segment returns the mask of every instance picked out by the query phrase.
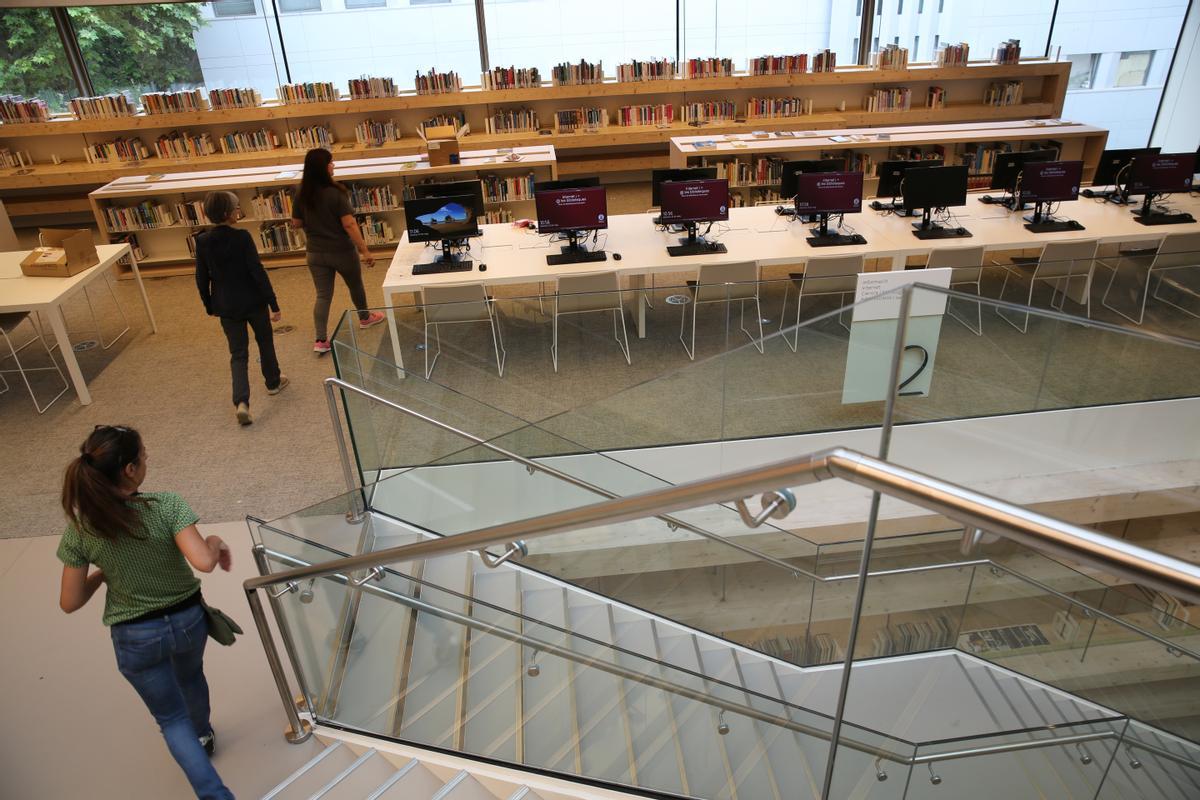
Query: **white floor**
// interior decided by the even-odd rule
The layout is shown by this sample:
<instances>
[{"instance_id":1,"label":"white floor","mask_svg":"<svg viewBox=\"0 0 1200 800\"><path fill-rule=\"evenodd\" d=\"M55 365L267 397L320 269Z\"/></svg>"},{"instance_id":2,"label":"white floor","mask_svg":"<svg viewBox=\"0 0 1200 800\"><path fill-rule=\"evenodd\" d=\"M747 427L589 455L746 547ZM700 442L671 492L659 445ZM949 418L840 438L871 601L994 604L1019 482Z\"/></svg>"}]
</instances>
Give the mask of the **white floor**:
<instances>
[{"instance_id":1,"label":"white floor","mask_svg":"<svg viewBox=\"0 0 1200 800\"><path fill-rule=\"evenodd\" d=\"M69 616L58 609L60 564L55 557L58 537L0 540L0 703L3 732L0 742L0 797L24 800L87 798L91 800L191 798L190 788L169 754L154 722L128 683L118 674L107 629L100 622L104 598L98 593L87 607ZM219 748L213 763L238 798L258 798L322 747L315 739L295 747L283 740L284 716L240 584L254 572L248 530L242 523L201 526L204 533L217 533L229 542L235 554L234 570L202 576L205 599L233 616L248 633L229 649L210 642L206 662Z\"/></svg>"}]
</instances>

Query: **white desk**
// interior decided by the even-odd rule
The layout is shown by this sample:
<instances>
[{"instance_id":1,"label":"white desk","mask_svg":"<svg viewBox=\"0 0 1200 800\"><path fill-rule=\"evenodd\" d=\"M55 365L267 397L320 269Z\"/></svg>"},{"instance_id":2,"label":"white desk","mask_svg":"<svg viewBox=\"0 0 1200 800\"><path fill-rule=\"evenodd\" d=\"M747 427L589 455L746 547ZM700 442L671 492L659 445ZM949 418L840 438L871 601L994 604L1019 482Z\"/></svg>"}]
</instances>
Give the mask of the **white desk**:
<instances>
[{"instance_id":1,"label":"white desk","mask_svg":"<svg viewBox=\"0 0 1200 800\"><path fill-rule=\"evenodd\" d=\"M1170 233L1200 231L1200 223L1144 227L1130 213L1135 208L1085 199L1059 205L1058 216L1076 219L1086 230L1036 235L1024 229L1023 213L1012 212L1002 206L984 204L972 193L965 208L955 209L958 222L972 233L972 238L921 240L913 236L911 223L919 218L900 217L871 210L845 217L852 228L866 237L866 245L814 248L806 242L812 224L792 221L776 214L773 207L731 208L729 221L715 237L727 246L728 253L683 257L669 257L665 247L675 244L681 235L656 230L649 214L610 216L608 230L599 234L609 256L606 261L553 267L546 264L545 256L558 251L559 244L548 245L548 237L505 224L483 226L484 236L471 240L473 271L412 276L411 265L433 260L441 250L401 239L383 282L384 303L387 307L394 354L402 360L393 308L393 295L418 292L425 286L479 282L490 285L554 282L558 276L609 270L629 277L632 290L643 289L646 274L694 270L701 264L755 261L761 266L802 263L810 258L860 254L871 259L889 259L893 270L904 270L907 257L943 248L984 247L990 251L1040 247L1048 242L1098 238L1102 243L1156 240ZM1180 193L1171 197L1171 204L1200 218L1200 200ZM638 292L637 324L639 337L645 336L645 309L643 293ZM487 272L478 272L480 262L487 264ZM621 261L613 260L613 253L621 253Z\"/></svg>"},{"instance_id":2,"label":"white desk","mask_svg":"<svg viewBox=\"0 0 1200 800\"><path fill-rule=\"evenodd\" d=\"M97 246L100 263L69 278L29 277L22 274L19 264L30 251L0 252L0 312L43 312L47 316L81 405L91 404L91 398L70 341L61 308L63 303L85 287L111 270L120 258L128 256L152 331L156 333L157 328L137 264L127 244Z\"/></svg>"}]
</instances>

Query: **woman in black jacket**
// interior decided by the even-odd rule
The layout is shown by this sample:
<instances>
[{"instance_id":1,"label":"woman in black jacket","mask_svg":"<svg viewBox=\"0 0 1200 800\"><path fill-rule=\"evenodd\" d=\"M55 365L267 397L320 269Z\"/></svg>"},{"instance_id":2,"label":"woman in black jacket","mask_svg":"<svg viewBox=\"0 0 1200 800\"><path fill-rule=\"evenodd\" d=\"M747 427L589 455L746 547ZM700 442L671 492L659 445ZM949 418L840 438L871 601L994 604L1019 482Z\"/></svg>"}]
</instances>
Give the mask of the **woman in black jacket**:
<instances>
[{"instance_id":1,"label":"woman in black jacket","mask_svg":"<svg viewBox=\"0 0 1200 800\"><path fill-rule=\"evenodd\" d=\"M232 397L239 425L249 425L252 421L249 409L250 391L248 377L248 325L253 332L259 350L261 369L269 395L276 395L290 382L280 371L274 347L272 323L280 321L281 315L275 295L250 233L231 224L241 218L238 196L231 192L218 191L207 194L204 203L205 214L214 227L196 238L196 280L201 299L209 316L218 316L229 345L232 382Z\"/></svg>"}]
</instances>

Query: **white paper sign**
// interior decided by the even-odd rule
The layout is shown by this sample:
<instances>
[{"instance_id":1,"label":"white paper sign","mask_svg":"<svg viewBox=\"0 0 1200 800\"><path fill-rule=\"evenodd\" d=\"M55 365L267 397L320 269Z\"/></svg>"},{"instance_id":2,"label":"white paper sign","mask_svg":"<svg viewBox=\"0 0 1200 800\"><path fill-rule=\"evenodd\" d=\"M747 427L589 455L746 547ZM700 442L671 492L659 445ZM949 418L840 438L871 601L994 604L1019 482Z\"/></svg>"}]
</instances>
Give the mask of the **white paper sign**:
<instances>
[{"instance_id":1,"label":"white paper sign","mask_svg":"<svg viewBox=\"0 0 1200 800\"><path fill-rule=\"evenodd\" d=\"M894 290L916 283L920 283L949 289L952 271L948 268L859 273L855 296L854 321L897 319L899 315L901 293ZM947 299L942 293L917 291L912 294L909 316L927 316L944 314ZM895 292L891 296L878 299L873 299L889 292Z\"/></svg>"}]
</instances>

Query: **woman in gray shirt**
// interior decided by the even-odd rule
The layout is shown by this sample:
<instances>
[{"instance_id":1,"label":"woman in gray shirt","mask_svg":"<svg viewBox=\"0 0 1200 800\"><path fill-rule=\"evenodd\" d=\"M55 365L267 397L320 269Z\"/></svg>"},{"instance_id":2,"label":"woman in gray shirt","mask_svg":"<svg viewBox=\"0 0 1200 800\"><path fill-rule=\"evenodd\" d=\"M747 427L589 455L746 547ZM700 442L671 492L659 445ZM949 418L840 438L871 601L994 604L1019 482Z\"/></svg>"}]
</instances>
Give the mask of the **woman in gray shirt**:
<instances>
[{"instance_id":1,"label":"woman in gray shirt","mask_svg":"<svg viewBox=\"0 0 1200 800\"><path fill-rule=\"evenodd\" d=\"M368 311L360 264L370 267L374 262L354 217L346 189L333 179L334 168L332 155L328 150L317 148L306 152L301 183L292 214L291 225L304 228L306 236L306 259L316 290L314 310L315 341L313 350L319 354L327 353L331 348L327 332L328 319L336 275L342 276L359 316L359 328L367 328L385 321L384 313Z\"/></svg>"}]
</instances>

